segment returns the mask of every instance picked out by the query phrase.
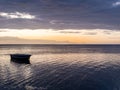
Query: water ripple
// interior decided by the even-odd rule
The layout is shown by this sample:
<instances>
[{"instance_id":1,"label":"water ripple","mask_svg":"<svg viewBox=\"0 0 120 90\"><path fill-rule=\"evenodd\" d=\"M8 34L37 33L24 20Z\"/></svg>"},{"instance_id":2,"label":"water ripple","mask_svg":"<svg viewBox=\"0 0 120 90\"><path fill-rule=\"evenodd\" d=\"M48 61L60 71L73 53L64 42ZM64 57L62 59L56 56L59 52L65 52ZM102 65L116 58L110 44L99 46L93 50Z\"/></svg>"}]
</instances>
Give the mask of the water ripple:
<instances>
[{"instance_id":1,"label":"water ripple","mask_svg":"<svg viewBox=\"0 0 120 90\"><path fill-rule=\"evenodd\" d=\"M90 46L86 48L87 47L79 46L55 46L57 47L49 46L30 46L22 48L23 46L18 47L16 46L9 47L9 46L0 47L0 51L1 49L0 56L0 90L52 90L120 90L120 49L117 45L117 47L113 46L103 47L97 46L99 47L94 47ZM19 52L23 52L26 50L25 54L26 53L33 53L33 54L30 60L31 64L22 64L11 62L10 59L9 54L13 52L15 53Z\"/></svg>"}]
</instances>

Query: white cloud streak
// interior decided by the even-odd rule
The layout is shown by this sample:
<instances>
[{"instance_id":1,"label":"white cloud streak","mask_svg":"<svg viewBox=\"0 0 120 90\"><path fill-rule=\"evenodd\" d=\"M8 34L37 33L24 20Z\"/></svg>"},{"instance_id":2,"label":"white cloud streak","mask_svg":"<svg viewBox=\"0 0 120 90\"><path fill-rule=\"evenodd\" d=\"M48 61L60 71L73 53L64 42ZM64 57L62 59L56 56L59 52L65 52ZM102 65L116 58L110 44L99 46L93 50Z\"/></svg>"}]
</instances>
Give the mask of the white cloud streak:
<instances>
[{"instance_id":1,"label":"white cloud streak","mask_svg":"<svg viewBox=\"0 0 120 90\"><path fill-rule=\"evenodd\" d=\"M113 3L114 8L115 7L120 6L120 1Z\"/></svg>"},{"instance_id":2,"label":"white cloud streak","mask_svg":"<svg viewBox=\"0 0 120 90\"><path fill-rule=\"evenodd\" d=\"M0 12L0 16L8 19L34 19L37 18L33 15L28 14L30 13L22 13L18 12L12 13Z\"/></svg>"},{"instance_id":3,"label":"white cloud streak","mask_svg":"<svg viewBox=\"0 0 120 90\"><path fill-rule=\"evenodd\" d=\"M84 35L82 36L86 35L89 36L87 35L93 36L98 35L102 35L105 36L103 35L112 36L116 35L115 36L117 35L120 36L120 31L113 30L112 32L112 30L102 29L91 29L85 30L87 29L77 30L70 29L62 30L56 30L58 31L51 29L0 29L1 33L0 31L0 36L20 36L18 37L27 36L34 36L32 37L36 36L40 37L38 36L54 35Z\"/></svg>"}]
</instances>

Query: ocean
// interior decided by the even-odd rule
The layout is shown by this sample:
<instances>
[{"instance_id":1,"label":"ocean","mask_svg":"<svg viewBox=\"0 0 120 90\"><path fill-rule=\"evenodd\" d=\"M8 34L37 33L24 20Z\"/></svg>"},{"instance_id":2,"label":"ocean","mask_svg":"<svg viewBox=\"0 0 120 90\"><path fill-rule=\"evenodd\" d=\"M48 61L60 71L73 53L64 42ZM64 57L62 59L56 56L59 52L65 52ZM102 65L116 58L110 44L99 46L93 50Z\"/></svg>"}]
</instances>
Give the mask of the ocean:
<instances>
[{"instance_id":1,"label":"ocean","mask_svg":"<svg viewBox=\"0 0 120 90\"><path fill-rule=\"evenodd\" d=\"M4 44L0 45L0 90L120 90L120 45L43 45L45 44L39 45L2 45ZM13 53L24 54L30 54L32 55L30 59L30 64L24 64L13 62L10 59L10 54L15 54Z\"/></svg>"}]
</instances>

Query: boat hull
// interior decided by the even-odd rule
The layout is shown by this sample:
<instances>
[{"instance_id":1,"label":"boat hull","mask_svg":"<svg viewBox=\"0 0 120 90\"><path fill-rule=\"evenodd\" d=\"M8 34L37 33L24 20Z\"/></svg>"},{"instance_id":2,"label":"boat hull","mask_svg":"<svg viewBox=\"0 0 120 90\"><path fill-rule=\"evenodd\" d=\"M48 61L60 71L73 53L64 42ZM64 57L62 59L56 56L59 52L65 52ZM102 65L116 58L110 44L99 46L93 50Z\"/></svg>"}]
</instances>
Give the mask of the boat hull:
<instances>
[{"instance_id":1,"label":"boat hull","mask_svg":"<svg viewBox=\"0 0 120 90\"><path fill-rule=\"evenodd\" d=\"M11 54L10 57L11 57L11 61L13 61L19 63L25 63L29 64L31 62L29 60L31 55L25 54Z\"/></svg>"}]
</instances>

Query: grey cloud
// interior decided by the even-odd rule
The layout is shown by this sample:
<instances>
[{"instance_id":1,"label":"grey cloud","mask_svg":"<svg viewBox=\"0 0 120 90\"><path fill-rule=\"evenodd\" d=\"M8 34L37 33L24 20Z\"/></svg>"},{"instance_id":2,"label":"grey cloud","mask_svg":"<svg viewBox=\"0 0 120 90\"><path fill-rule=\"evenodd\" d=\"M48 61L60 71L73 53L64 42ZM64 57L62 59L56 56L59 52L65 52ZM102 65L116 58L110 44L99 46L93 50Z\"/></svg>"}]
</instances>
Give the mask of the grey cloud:
<instances>
[{"instance_id":1,"label":"grey cloud","mask_svg":"<svg viewBox=\"0 0 120 90\"><path fill-rule=\"evenodd\" d=\"M62 30L64 31L58 31L61 33L67 33L65 34L69 33L68 34L72 33L75 34L73 33L77 34L78 33L82 33L78 31L66 31Z\"/></svg>"},{"instance_id":2,"label":"grey cloud","mask_svg":"<svg viewBox=\"0 0 120 90\"><path fill-rule=\"evenodd\" d=\"M29 13L30 15L34 15L39 19L35 20L20 20L22 19L9 20L0 18L0 28L33 28L33 29L37 28L45 29L49 28L56 29L112 29L110 30L114 29L119 30L120 28L120 17L119 19L120 13L120 7L117 3L117 7L113 7L113 3L114 4L120 1L118 0L0 0L0 10L1 12L12 13L18 12L23 13ZM3 24L4 22L4 26Z\"/></svg>"},{"instance_id":3,"label":"grey cloud","mask_svg":"<svg viewBox=\"0 0 120 90\"><path fill-rule=\"evenodd\" d=\"M112 33L109 31L105 31L102 33L109 35Z\"/></svg>"},{"instance_id":4,"label":"grey cloud","mask_svg":"<svg viewBox=\"0 0 120 90\"><path fill-rule=\"evenodd\" d=\"M87 32L85 33L83 34L85 35L97 35L97 32Z\"/></svg>"}]
</instances>

